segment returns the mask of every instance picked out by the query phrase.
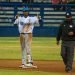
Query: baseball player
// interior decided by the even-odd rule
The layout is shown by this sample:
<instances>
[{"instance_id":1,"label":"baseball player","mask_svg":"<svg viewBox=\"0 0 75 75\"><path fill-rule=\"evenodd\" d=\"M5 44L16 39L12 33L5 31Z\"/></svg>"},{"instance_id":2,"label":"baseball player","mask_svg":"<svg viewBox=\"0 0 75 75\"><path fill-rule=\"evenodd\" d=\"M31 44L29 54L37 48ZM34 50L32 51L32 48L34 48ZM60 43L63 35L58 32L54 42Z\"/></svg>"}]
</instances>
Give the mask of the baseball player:
<instances>
[{"instance_id":1,"label":"baseball player","mask_svg":"<svg viewBox=\"0 0 75 75\"><path fill-rule=\"evenodd\" d=\"M39 21L38 16L34 16L34 17L29 16L29 8L27 7L23 7L23 14L25 15L22 16L16 15L16 19L14 23L15 24L19 25L18 26L19 31L20 35L20 40L22 52L22 65L20 67L24 68L31 67L35 67L37 66L33 66L33 63L31 55L31 46L32 36L34 25L34 24L38 23L36 24L39 24Z\"/></svg>"}]
</instances>

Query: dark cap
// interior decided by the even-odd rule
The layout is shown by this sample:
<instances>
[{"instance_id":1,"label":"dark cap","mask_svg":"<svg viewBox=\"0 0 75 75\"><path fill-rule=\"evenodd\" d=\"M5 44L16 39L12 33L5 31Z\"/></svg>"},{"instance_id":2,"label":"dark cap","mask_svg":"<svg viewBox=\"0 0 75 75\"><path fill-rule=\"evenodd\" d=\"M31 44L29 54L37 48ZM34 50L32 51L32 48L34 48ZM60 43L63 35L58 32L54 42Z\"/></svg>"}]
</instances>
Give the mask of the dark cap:
<instances>
[{"instance_id":1,"label":"dark cap","mask_svg":"<svg viewBox=\"0 0 75 75\"><path fill-rule=\"evenodd\" d=\"M67 17L65 18L68 18L72 16L70 12L66 12L65 16Z\"/></svg>"}]
</instances>

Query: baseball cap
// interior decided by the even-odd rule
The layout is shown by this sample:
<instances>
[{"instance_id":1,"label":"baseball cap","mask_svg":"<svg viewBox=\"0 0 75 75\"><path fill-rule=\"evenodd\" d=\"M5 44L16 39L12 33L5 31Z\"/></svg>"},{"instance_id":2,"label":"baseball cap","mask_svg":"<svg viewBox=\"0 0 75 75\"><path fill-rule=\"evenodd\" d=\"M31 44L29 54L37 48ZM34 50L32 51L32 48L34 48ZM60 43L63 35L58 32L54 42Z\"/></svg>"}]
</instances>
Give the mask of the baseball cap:
<instances>
[{"instance_id":1,"label":"baseball cap","mask_svg":"<svg viewBox=\"0 0 75 75\"><path fill-rule=\"evenodd\" d=\"M72 12L66 12L65 16L67 17L65 18L68 18L72 16L71 13Z\"/></svg>"},{"instance_id":2,"label":"baseball cap","mask_svg":"<svg viewBox=\"0 0 75 75\"><path fill-rule=\"evenodd\" d=\"M26 5L26 7L24 7L23 6L22 11L29 11L29 9Z\"/></svg>"}]
</instances>

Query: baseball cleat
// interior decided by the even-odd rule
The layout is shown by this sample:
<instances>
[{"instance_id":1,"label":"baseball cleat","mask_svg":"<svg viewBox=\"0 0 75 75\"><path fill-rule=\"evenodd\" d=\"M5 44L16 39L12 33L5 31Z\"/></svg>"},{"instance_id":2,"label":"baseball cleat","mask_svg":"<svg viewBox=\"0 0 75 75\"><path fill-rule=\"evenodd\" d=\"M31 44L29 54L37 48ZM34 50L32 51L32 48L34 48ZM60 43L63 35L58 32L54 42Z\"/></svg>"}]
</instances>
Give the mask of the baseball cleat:
<instances>
[{"instance_id":1,"label":"baseball cleat","mask_svg":"<svg viewBox=\"0 0 75 75\"><path fill-rule=\"evenodd\" d=\"M30 64L25 64L26 67L33 68L37 68L37 66Z\"/></svg>"},{"instance_id":2,"label":"baseball cleat","mask_svg":"<svg viewBox=\"0 0 75 75\"><path fill-rule=\"evenodd\" d=\"M28 67L24 65L20 65L22 66L19 66L19 68L28 68Z\"/></svg>"}]
</instances>

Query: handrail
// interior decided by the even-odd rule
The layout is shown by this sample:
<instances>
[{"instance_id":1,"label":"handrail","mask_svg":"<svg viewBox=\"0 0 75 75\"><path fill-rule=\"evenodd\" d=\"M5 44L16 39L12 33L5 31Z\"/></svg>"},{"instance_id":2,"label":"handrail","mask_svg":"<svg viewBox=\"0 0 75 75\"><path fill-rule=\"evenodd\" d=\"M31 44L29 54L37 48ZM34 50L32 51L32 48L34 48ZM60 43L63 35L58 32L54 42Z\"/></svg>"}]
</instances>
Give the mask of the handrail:
<instances>
[{"instance_id":1,"label":"handrail","mask_svg":"<svg viewBox=\"0 0 75 75\"><path fill-rule=\"evenodd\" d=\"M54 14L52 13L54 12L58 13L56 12L67 12L65 11L75 12L75 10L73 10L69 7L75 7L75 4L58 4L44 3L35 3L27 4L20 2L0 2L0 7L13 7L13 9L6 9L2 10L3 12L7 11L11 11L15 12L11 14L9 13L5 14L7 15L11 15L15 16L19 10L20 11L22 10L16 8L20 7L27 6L29 6L31 8L40 8L40 10L30 10L31 13L31 11L36 12L40 12L39 15L40 15L42 19L46 20L52 20L50 19L54 20L52 19L56 20L60 20L58 19L54 18L56 19L52 18L52 16L56 16L56 15L60 16L64 16L64 14ZM64 11L62 10L55 10L57 11L53 10L44 10L44 8L53 8L54 6L59 7L64 6L68 8ZM41 25L42 27L45 22L43 21L42 20L40 25ZM44 18L44 16L50 16L50 18L49 19L47 18L48 19ZM44 12L49 12L53 14L51 14L44 14ZM4 14L6 13L0 13L0 16ZM2 19L6 19L4 16ZM10 18L12 17L8 18L8 19L12 19ZM46 24L49 23L48 21ZM75 14L72 15L75 16ZM63 18L60 19L63 20ZM57 21L56 23L58 23ZM1 9L0 8L0 10L1 10ZM33 14L32 13L32 15L33 15ZM1 21L1 23L2 23L2 22ZM55 23L54 22L54 24L55 24Z\"/></svg>"}]
</instances>

